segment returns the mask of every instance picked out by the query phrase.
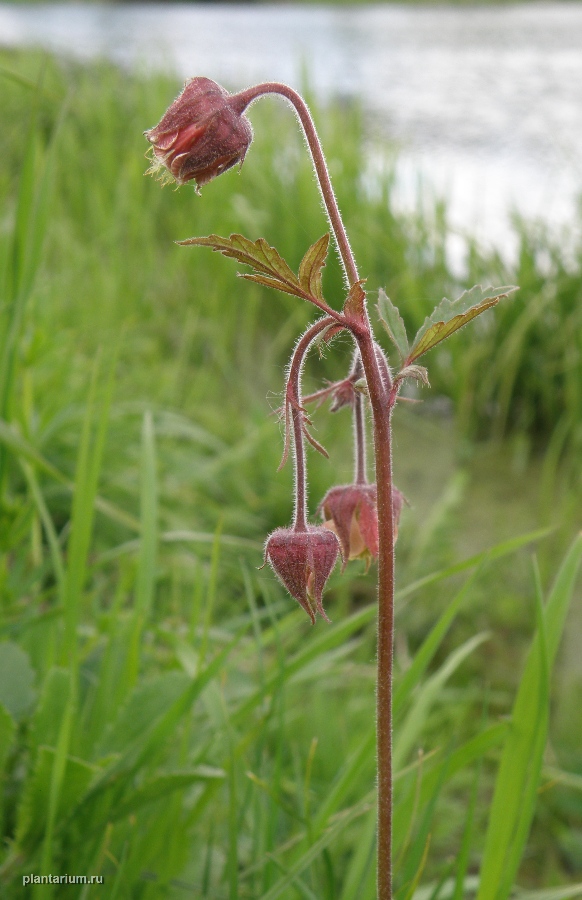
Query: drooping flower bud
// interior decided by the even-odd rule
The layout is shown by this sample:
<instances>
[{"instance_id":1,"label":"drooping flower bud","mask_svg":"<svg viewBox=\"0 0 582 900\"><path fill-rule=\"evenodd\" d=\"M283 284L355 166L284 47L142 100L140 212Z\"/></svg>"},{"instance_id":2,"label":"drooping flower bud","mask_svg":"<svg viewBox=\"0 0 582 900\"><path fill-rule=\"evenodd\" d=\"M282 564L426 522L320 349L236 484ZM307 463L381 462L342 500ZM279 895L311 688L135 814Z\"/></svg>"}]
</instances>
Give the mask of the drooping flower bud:
<instances>
[{"instance_id":1,"label":"drooping flower bud","mask_svg":"<svg viewBox=\"0 0 582 900\"><path fill-rule=\"evenodd\" d=\"M330 621L323 608L322 601L323 590L340 553L340 546L336 537L330 530L316 526L308 526L306 531L296 531L290 528L280 528L275 530L268 539L265 546L265 560L269 561L275 573L284 586L308 614L314 625L317 611L326 621Z\"/></svg>"},{"instance_id":2,"label":"drooping flower bud","mask_svg":"<svg viewBox=\"0 0 582 900\"><path fill-rule=\"evenodd\" d=\"M189 81L180 94L167 110L158 125L143 133L153 147L153 165L149 171L154 172L164 169L181 185L195 178L198 189L213 178L237 164L243 162L253 136L250 121L234 107L230 93L213 81L204 77L196 77Z\"/></svg>"},{"instance_id":3,"label":"drooping flower bud","mask_svg":"<svg viewBox=\"0 0 582 900\"><path fill-rule=\"evenodd\" d=\"M368 567L371 559L378 557L378 522L376 485L364 483L339 486L330 489L319 505L318 510L324 521L324 526L337 535L341 545L344 564L349 560L364 558ZM394 516L394 541L397 536L399 518L405 498L397 488L392 488Z\"/></svg>"}]
</instances>

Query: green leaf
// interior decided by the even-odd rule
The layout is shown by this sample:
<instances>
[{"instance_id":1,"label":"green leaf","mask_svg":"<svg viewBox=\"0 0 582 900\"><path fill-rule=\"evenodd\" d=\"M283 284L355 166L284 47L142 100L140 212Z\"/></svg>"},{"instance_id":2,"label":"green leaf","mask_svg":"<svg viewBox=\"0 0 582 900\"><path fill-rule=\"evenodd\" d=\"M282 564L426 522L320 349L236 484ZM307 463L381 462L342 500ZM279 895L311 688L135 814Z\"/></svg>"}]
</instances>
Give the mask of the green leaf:
<instances>
[{"instance_id":1,"label":"green leaf","mask_svg":"<svg viewBox=\"0 0 582 900\"><path fill-rule=\"evenodd\" d=\"M173 772L161 774L148 781L131 792L127 800L116 805L114 809L109 813L108 821L117 821L134 812L143 806L167 796L174 791L183 789L197 782L213 780L223 780L226 776L225 770L201 765L187 771Z\"/></svg>"},{"instance_id":2,"label":"green leaf","mask_svg":"<svg viewBox=\"0 0 582 900\"><path fill-rule=\"evenodd\" d=\"M306 852L295 862L291 866L282 878L275 883L267 892L261 895L261 900L275 900L283 895L288 887L294 883L295 878L299 875L317 859L325 848L334 841L341 832L355 819L368 813L373 802L374 792L370 793L357 805L338 814L332 826L324 832L322 836L308 848ZM276 861L275 851L272 858Z\"/></svg>"},{"instance_id":3,"label":"green leaf","mask_svg":"<svg viewBox=\"0 0 582 900\"><path fill-rule=\"evenodd\" d=\"M375 750L375 729L370 729L369 733L353 753L348 758L338 770L334 780L314 818L312 825L313 833L318 835L330 821L333 815L339 811L340 805L352 787L356 777L369 763L374 756Z\"/></svg>"},{"instance_id":4,"label":"green leaf","mask_svg":"<svg viewBox=\"0 0 582 900\"><path fill-rule=\"evenodd\" d=\"M153 721L151 716L146 726L139 729L132 727L130 733L126 735L121 734L121 727L115 730L112 739L120 741L119 750L121 754L100 776L94 783L81 805L72 811L72 817L83 818L88 821L90 817L87 808L106 793L112 785L127 784L129 780L140 767L154 758L160 747L174 735L179 722L190 709L205 687L214 679L224 666L226 659L244 634L242 629L212 660L194 679L190 680L186 688L176 696L175 689L183 678L182 673L176 673L178 677L166 696L166 702L161 712L157 709L160 699L152 685L148 693L150 702L142 703L138 702L139 688L135 692L135 702L133 706L128 705L126 714L131 715L132 709L139 712L140 716L144 716L148 707L153 708ZM170 675L175 673L167 673L166 678ZM160 676L157 680L160 685Z\"/></svg>"},{"instance_id":5,"label":"green leaf","mask_svg":"<svg viewBox=\"0 0 582 900\"><path fill-rule=\"evenodd\" d=\"M196 237L176 243L183 245L207 246L216 251L220 252L227 257L235 259L240 262L248 265L260 272L291 283L299 284L298 279L288 265L274 248L269 246L265 239L261 238L254 242L237 233L232 233L229 238L224 238L214 234L206 237Z\"/></svg>"},{"instance_id":6,"label":"green leaf","mask_svg":"<svg viewBox=\"0 0 582 900\"><path fill-rule=\"evenodd\" d=\"M142 444L140 482L140 515L141 525L140 546L138 559L135 607L137 612L146 620L152 606L155 592L158 545L158 504L157 465L154 424L151 411L147 410L144 416L142 428Z\"/></svg>"},{"instance_id":7,"label":"green leaf","mask_svg":"<svg viewBox=\"0 0 582 900\"><path fill-rule=\"evenodd\" d=\"M35 676L28 655L15 643L7 641L0 643L0 701L11 715L17 719L23 716L30 708L35 698L35 692L33 686Z\"/></svg>"},{"instance_id":8,"label":"green leaf","mask_svg":"<svg viewBox=\"0 0 582 900\"><path fill-rule=\"evenodd\" d=\"M384 290L380 287L377 309L381 322L398 351L402 360L407 359L409 352L409 343L405 326L398 309L391 301L386 294Z\"/></svg>"},{"instance_id":9,"label":"green leaf","mask_svg":"<svg viewBox=\"0 0 582 900\"><path fill-rule=\"evenodd\" d=\"M47 786L51 784L55 759L55 749L43 746L39 750L34 768L28 777L18 812L16 840L20 850L32 851L42 840L49 814L49 801L50 793ZM98 769L84 761L75 757L67 756L65 762L64 773L55 816L57 822L67 816L71 808L84 794Z\"/></svg>"},{"instance_id":10,"label":"green leaf","mask_svg":"<svg viewBox=\"0 0 582 900\"><path fill-rule=\"evenodd\" d=\"M515 896L515 900L579 900L582 895L582 883L561 887L557 887L546 889L527 891L516 889Z\"/></svg>"},{"instance_id":11,"label":"green leaf","mask_svg":"<svg viewBox=\"0 0 582 900\"><path fill-rule=\"evenodd\" d=\"M81 615L82 596L88 572L90 547L92 537L96 497L106 437L113 386L114 364L110 365L108 377L102 381L100 374L100 358L97 354L93 367L77 456L69 538L67 544L67 568L63 600L65 609L64 630L64 641L61 647L61 663L72 662L76 667L78 660L78 637L77 630Z\"/></svg>"},{"instance_id":12,"label":"green leaf","mask_svg":"<svg viewBox=\"0 0 582 900\"><path fill-rule=\"evenodd\" d=\"M444 298L420 328L415 338L413 346L406 359L406 365L408 365L451 335L486 310L497 304L500 300L519 288L512 286L506 286L494 289L490 287L484 289L479 284L463 294L454 302Z\"/></svg>"},{"instance_id":13,"label":"green leaf","mask_svg":"<svg viewBox=\"0 0 582 900\"><path fill-rule=\"evenodd\" d=\"M326 233L315 243L311 246L304 256L299 268L299 281L304 290L309 294L323 301L322 288L322 270L325 265L330 239L329 233Z\"/></svg>"},{"instance_id":14,"label":"green leaf","mask_svg":"<svg viewBox=\"0 0 582 900\"><path fill-rule=\"evenodd\" d=\"M0 774L2 773L7 759L12 747L16 733L16 726L12 717L3 705L0 704Z\"/></svg>"},{"instance_id":15,"label":"green leaf","mask_svg":"<svg viewBox=\"0 0 582 900\"><path fill-rule=\"evenodd\" d=\"M301 264L299 278L291 269L275 248L271 247L262 237L254 242L235 232L227 239L214 234L206 237L197 237L178 242L181 245L206 246L255 269L255 274L243 273L242 278L309 300L322 309L329 310L321 294L321 270L324 264L330 235L325 235L308 250Z\"/></svg>"},{"instance_id":16,"label":"green leaf","mask_svg":"<svg viewBox=\"0 0 582 900\"><path fill-rule=\"evenodd\" d=\"M16 427L0 418L0 444L4 445L13 452L16 457L20 457L53 478L59 483L64 485L68 491L74 492L74 486L72 482L43 456L36 448L19 433ZM108 517L135 532L140 532L140 523L133 516L98 495L95 498L95 508Z\"/></svg>"},{"instance_id":17,"label":"green leaf","mask_svg":"<svg viewBox=\"0 0 582 900\"><path fill-rule=\"evenodd\" d=\"M377 815L374 808L364 822L359 825L353 852L346 871L339 900L352 900L356 897L362 898L368 896L372 896L372 891L367 891L367 885L370 880L374 880L374 897L375 895L375 878L374 853L376 845L376 837Z\"/></svg>"},{"instance_id":18,"label":"green leaf","mask_svg":"<svg viewBox=\"0 0 582 900\"><path fill-rule=\"evenodd\" d=\"M510 728L506 722L499 722L489 727L444 757L442 751L437 751L422 760L423 777L418 792L418 803L420 808L429 801L436 784L441 780L443 768L445 769L449 780L457 773L468 767L502 743ZM394 850L398 852L402 837L406 833L408 809L407 804L398 804L394 811ZM397 783L415 774L419 764L417 760L414 764L394 773L394 782Z\"/></svg>"},{"instance_id":19,"label":"green leaf","mask_svg":"<svg viewBox=\"0 0 582 900\"><path fill-rule=\"evenodd\" d=\"M473 573L467 580L461 589L443 613L415 655L413 662L401 678L394 691L393 704L393 715L396 719L427 669L458 612L470 592L475 580L476 573Z\"/></svg>"},{"instance_id":20,"label":"green leaf","mask_svg":"<svg viewBox=\"0 0 582 900\"><path fill-rule=\"evenodd\" d=\"M123 753L129 745L147 732L148 728L169 709L191 684L191 680L184 672L172 671L154 677L140 683L131 693L110 728L105 732L98 748L98 754L103 756L114 753Z\"/></svg>"},{"instance_id":21,"label":"green leaf","mask_svg":"<svg viewBox=\"0 0 582 900\"><path fill-rule=\"evenodd\" d=\"M490 637L487 633L481 633L472 637L452 653L441 667L419 690L408 714L395 737L393 752L393 765L395 770L399 769L414 746L425 724L432 707L446 682L467 657L482 643Z\"/></svg>"},{"instance_id":22,"label":"green leaf","mask_svg":"<svg viewBox=\"0 0 582 900\"><path fill-rule=\"evenodd\" d=\"M60 724L64 715L68 699L69 681L69 672L62 668L52 667L45 678L37 708L31 724L30 739L31 751L36 751L39 746L43 745L55 748L57 744Z\"/></svg>"},{"instance_id":23,"label":"green leaf","mask_svg":"<svg viewBox=\"0 0 582 900\"><path fill-rule=\"evenodd\" d=\"M303 292L294 285L283 281L274 277L260 274L239 273L243 279L286 293L296 296L303 297Z\"/></svg>"},{"instance_id":24,"label":"green leaf","mask_svg":"<svg viewBox=\"0 0 582 900\"><path fill-rule=\"evenodd\" d=\"M511 725L504 748L496 781L485 845L477 900L505 900L509 896L526 842L534 811L548 727L548 679L557 651L582 555L582 536L577 536L560 569L545 609L540 614L541 622L529 653L513 709Z\"/></svg>"}]
</instances>

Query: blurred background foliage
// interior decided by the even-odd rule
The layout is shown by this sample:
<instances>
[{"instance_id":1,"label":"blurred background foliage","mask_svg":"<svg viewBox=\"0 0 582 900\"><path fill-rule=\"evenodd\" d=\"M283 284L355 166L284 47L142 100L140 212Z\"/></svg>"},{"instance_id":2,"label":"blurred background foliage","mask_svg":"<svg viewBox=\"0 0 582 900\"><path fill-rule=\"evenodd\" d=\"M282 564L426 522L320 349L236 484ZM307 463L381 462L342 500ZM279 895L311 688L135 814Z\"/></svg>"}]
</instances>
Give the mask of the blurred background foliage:
<instances>
[{"instance_id":1,"label":"blurred background foliage","mask_svg":"<svg viewBox=\"0 0 582 900\"><path fill-rule=\"evenodd\" d=\"M190 187L175 191L146 178L144 129L153 126L178 90L172 78L133 76L106 65L84 67L32 53L4 52L0 62L3 150L0 168L0 410L0 575L3 672L4 855L1 872L10 897L30 896L20 885L22 871L106 873L108 897L276 897L373 897L373 833L374 575L358 568L333 576L326 606L335 626L311 630L267 570L258 572L264 536L291 517L291 471L276 472L283 444L275 416L290 348L312 313L295 299L236 278L236 264L201 249L177 247L174 240L212 233L266 237L293 267L327 227L302 141L290 111L271 99L251 109L256 138L243 168L209 184L198 199ZM409 690L418 706L404 733L397 850L403 899L423 866L422 882L446 881L464 833L475 837L462 874L469 892L482 850L501 732L467 751L477 721L490 728L509 711L536 619L530 541L519 536L547 529L537 549L542 584L549 584L580 520L582 417L582 247L565 250L539 224L515 221L520 250L515 265L482 251L469 235L466 273L451 271L446 203L420 197L414 214L395 211L390 147L381 174L367 164L375 139L357 106L340 104L313 110L370 302L383 286L414 333L442 296L453 298L472 283L518 284L521 291L426 358L432 383L395 412L396 481L410 500L399 539L398 671L402 677L469 571L476 571L454 621ZM582 680L577 652L582 616L573 611L554 696L547 775L519 883L546 888L582 878L582 762L578 709ZM349 415L316 412L317 435L330 451L331 462L310 455L311 510L330 485L351 479ZM344 374L351 348L344 338L307 365L305 390ZM419 745L437 754L429 800L415 790ZM331 253L324 275L324 293L337 308L344 294L339 263ZM453 736L465 752L462 765L438 768ZM479 803L467 819L471 784ZM472 764L484 754L478 782Z\"/></svg>"}]
</instances>

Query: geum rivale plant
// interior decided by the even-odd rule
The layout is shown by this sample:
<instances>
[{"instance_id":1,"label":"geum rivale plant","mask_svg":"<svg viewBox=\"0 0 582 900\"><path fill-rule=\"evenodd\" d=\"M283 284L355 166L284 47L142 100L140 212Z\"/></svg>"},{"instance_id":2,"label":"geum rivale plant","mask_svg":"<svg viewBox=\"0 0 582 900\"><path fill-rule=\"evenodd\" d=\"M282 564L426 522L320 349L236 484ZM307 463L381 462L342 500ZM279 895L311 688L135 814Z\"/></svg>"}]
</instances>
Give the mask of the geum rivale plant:
<instances>
[{"instance_id":1,"label":"geum rivale plant","mask_svg":"<svg viewBox=\"0 0 582 900\"><path fill-rule=\"evenodd\" d=\"M282 410L285 440L282 466L293 448L295 475L294 515L290 526L276 529L265 542L265 557L282 583L315 623L317 613L327 620L322 600L324 587L340 556L344 567L352 559L378 560L378 621L377 682L378 900L392 898L392 685L394 601L394 548L403 496L393 485L391 454L391 415L406 378L428 385L427 371L418 361L426 353L517 288L511 287L490 288L474 287L454 301L443 299L428 317L410 344L400 312L381 289L378 302L378 314L400 357L400 367L393 373L372 331L363 280L359 274L331 184L326 162L309 110L300 95L284 84L264 83L232 95L208 78L198 77L190 80L156 127L144 133L152 145L153 171L180 185L193 180L197 190L219 174L243 162L252 139L252 128L243 111L265 94L279 94L292 104L305 134L326 211L345 274L346 294L341 311L332 307L322 295L322 270L326 261L330 236L326 233L307 250L296 274L266 239L250 240L241 235L196 237L178 243L208 247L252 269L241 277L300 298L314 305L322 315L299 337L288 367ZM332 487L319 504L320 526L308 523L305 440L326 456L326 451L312 436L306 404L330 398L332 411L346 405L352 408L355 464L353 484ZM346 378L303 398L300 378L307 353L314 344L328 344L339 334L346 331L354 338L354 352ZM372 408L375 483L367 481L364 404Z\"/></svg>"}]
</instances>

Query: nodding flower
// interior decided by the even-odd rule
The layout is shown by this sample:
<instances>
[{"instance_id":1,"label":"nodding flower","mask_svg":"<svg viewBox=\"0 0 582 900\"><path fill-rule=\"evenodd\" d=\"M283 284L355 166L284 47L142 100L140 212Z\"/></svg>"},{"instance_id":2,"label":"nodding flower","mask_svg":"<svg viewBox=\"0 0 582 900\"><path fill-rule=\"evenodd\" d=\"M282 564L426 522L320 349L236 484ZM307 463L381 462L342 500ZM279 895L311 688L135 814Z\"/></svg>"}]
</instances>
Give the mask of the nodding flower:
<instances>
[{"instance_id":1,"label":"nodding flower","mask_svg":"<svg viewBox=\"0 0 582 900\"><path fill-rule=\"evenodd\" d=\"M344 567L348 560L364 559L368 568L372 558L377 558L379 545L376 485L367 483L331 487L317 508L324 521L324 527L336 534L341 545ZM392 491L394 515L394 541L396 541L400 512L405 501L402 493L394 487Z\"/></svg>"},{"instance_id":2,"label":"nodding flower","mask_svg":"<svg viewBox=\"0 0 582 900\"><path fill-rule=\"evenodd\" d=\"M238 110L231 94L215 82L205 77L196 77L189 81L168 109L157 126L143 133L153 147L153 163L149 171L155 173L161 170L163 179L174 180L180 185L194 179L198 189L215 177L237 164L242 164L253 137L252 127L248 119Z\"/></svg>"},{"instance_id":3,"label":"nodding flower","mask_svg":"<svg viewBox=\"0 0 582 900\"><path fill-rule=\"evenodd\" d=\"M323 590L340 554L340 545L336 536L329 530L319 526L307 526L307 530L296 531L292 528L280 528L275 530L268 539L265 546L265 560L269 562L278 578L289 592L299 603L315 625L316 613L320 614L326 621L330 621L325 612L322 603Z\"/></svg>"}]
</instances>

